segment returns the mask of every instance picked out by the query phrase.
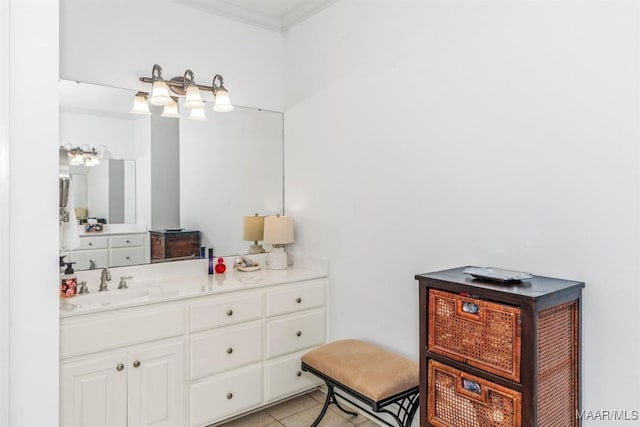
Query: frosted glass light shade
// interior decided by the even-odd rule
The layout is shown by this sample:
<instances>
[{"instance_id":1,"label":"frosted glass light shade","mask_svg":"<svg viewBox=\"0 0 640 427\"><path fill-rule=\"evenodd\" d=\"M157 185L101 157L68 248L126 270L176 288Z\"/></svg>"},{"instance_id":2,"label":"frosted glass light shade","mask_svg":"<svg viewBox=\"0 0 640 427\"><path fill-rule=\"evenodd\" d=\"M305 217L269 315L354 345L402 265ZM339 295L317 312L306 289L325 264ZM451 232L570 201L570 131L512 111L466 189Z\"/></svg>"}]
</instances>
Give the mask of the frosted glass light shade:
<instances>
[{"instance_id":1,"label":"frosted glass light shade","mask_svg":"<svg viewBox=\"0 0 640 427\"><path fill-rule=\"evenodd\" d=\"M151 97L148 99L150 104L163 106L169 104L172 102L169 92L169 90L164 80L155 80L152 85L152 90Z\"/></svg>"},{"instance_id":2,"label":"frosted glass light shade","mask_svg":"<svg viewBox=\"0 0 640 427\"><path fill-rule=\"evenodd\" d=\"M245 216L243 223L243 240L248 241L262 241L264 232L264 216L253 215L255 216Z\"/></svg>"},{"instance_id":3,"label":"frosted glass light shade","mask_svg":"<svg viewBox=\"0 0 640 427\"><path fill-rule=\"evenodd\" d=\"M150 115L151 113L148 105L147 98L146 94L140 92L135 95L134 102L133 106L130 113L135 114Z\"/></svg>"},{"instance_id":4,"label":"frosted glass light shade","mask_svg":"<svg viewBox=\"0 0 640 427\"><path fill-rule=\"evenodd\" d=\"M187 87L185 103L184 101L183 105L184 107L193 109L194 108L204 108L204 103L201 96L199 88L195 85L191 84Z\"/></svg>"},{"instance_id":5,"label":"frosted glass light shade","mask_svg":"<svg viewBox=\"0 0 640 427\"><path fill-rule=\"evenodd\" d=\"M207 120L204 108L192 108L189 117L190 120Z\"/></svg>"},{"instance_id":6,"label":"frosted glass light shade","mask_svg":"<svg viewBox=\"0 0 640 427\"><path fill-rule=\"evenodd\" d=\"M73 166L84 165L84 160L82 155L75 154L77 155L71 155L71 159L69 164Z\"/></svg>"},{"instance_id":7,"label":"frosted glass light shade","mask_svg":"<svg viewBox=\"0 0 640 427\"><path fill-rule=\"evenodd\" d=\"M171 103L164 106L163 111L161 115L161 117L172 118L179 118L178 106L177 105L176 101L172 99Z\"/></svg>"},{"instance_id":8,"label":"frosted glass light shade","mask_svg":"<svg viewBox=\"0 0 640 427\"><path fill-rule=\"evenodd\" d=\"M213 111L218 112L231 112L234 108L230 102L230 98L228 93L225 88L221 88L216 91L215 98L215 102L213 107Z\"/></svg>"},{"instance_id":9,"label":"frosted glass light shade","mask_svg":"<svg viewBox=\"0 0 640 427\"><path fill-rule=\"evenodd\" d=\"M270 243L276 245L290 244L294 242L294 226L292 217L282 216L268 216L264 218L264 234L263 238L264 242Z\"/></svg>"}]
</instances>

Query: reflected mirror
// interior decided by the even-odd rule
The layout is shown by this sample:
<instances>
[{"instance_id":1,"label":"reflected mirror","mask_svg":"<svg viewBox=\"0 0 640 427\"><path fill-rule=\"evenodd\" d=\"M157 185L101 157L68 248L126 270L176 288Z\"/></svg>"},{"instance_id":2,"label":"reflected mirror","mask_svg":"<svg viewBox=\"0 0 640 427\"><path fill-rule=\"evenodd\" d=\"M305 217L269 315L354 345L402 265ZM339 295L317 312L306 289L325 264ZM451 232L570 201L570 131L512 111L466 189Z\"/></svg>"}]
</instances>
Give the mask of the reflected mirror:
<instances>
[{"instance_id":1,"label":"reflected mirror","mask_svg":"<svg viewBox=\"0 0 640 427\"><path fill-rule=\"evenodd\" d=\"M283 212L283 113L238 106L230 113L216 113L212 111L212 103L205 100L207 121L188 120L189 109L180 108L180 119L161 117L161 109L151 106L152 115L139 115L130 113L136 91L77 82L60 80L60 145L74 147L103 147L104 154L99 166L61 166L61 170L72 175L68 210L74 213L71 223L61 223L61 252L80 269L128 265L151 262L151 231L198 233L199 245L214 249L215 256L245 254L252 243L243 241L243 216L252 214L271 215ZM103 231L88 233L78 219L87 218L104 221Z\"/></svg>"}]
</instances>

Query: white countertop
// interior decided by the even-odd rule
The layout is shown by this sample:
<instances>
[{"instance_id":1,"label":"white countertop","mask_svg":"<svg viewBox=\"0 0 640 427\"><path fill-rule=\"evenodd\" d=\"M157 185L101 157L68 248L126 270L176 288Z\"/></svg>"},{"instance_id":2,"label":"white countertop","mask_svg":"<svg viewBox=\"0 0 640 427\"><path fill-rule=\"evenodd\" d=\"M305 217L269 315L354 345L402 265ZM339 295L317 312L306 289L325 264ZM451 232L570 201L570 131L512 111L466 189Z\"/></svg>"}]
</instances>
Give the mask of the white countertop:
<instances>
[{"instance_id":1,"label":"white countertop","mask_svg":"<svg viewBox=\"0 0 640 427\"><path fill-rule=\"evenodd\" d=\"M243 272L232 270L234 257L225 258L227 269L224 274L207 275L207 260L197 260L117 268L111 269L112 280L108 284L109 290L105 292L98 292L100 270L78 272L78 287L81 280L87 281L91 293L67 298L60 298L60 317L62 318L123 308L218 294L327 277L326 262L298 262L293 266L285 270L270 270L261 262L261 269L253 272ZM131 276L135 276L128 280L128 289L117 290L120 276Z\"/></svg>"}]
</instances>

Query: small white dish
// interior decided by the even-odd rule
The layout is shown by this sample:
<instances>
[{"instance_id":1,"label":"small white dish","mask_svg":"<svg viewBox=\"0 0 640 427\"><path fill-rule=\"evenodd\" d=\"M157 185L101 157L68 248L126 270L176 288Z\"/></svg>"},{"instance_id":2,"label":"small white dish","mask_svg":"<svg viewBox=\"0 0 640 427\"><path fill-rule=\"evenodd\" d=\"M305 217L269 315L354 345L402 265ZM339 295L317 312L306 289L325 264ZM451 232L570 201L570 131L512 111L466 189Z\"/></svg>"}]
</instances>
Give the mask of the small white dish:
<instances>
[{"instance_id":1,"label":"small white dish","mask_svg":"<svg viewBox=\"0 0 640 427\"><path fill-rule=\"evenodd\" d=\"M251 272L259 270L262 267L259 265L255 265L257 266L252 266L242 267L238 266L237 268L239 271L246 272Z\"/></svg>"}]
</instances>

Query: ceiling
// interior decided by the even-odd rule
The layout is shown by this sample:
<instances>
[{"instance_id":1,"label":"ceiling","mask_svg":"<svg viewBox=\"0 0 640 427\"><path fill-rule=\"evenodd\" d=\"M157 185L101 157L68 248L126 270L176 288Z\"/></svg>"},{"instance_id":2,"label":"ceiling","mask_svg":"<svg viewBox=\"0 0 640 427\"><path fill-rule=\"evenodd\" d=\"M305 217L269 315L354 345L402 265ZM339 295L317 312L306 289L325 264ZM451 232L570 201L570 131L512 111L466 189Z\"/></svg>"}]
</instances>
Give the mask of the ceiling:
<instances>
[{"instance_id":1,"label":"ceiling","mask_svg":"<svg viewBox=\"0 0 640 427\"><path fill-rule=\"evenodd\" d=\"M339 0L170 0L175 3L194 8L217 15L274 31L282 32L287 30L329 6Z\"/></svg>"}]
</instances>

